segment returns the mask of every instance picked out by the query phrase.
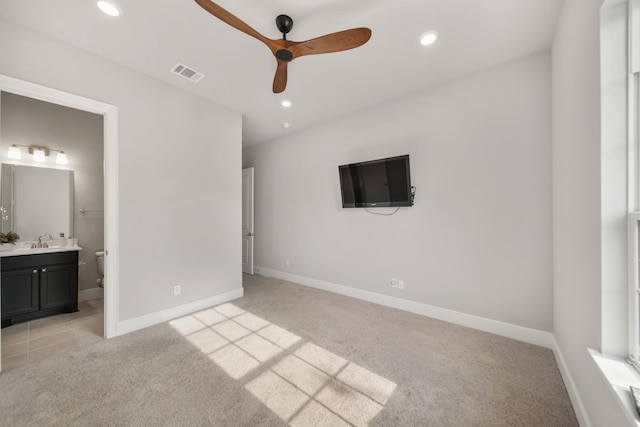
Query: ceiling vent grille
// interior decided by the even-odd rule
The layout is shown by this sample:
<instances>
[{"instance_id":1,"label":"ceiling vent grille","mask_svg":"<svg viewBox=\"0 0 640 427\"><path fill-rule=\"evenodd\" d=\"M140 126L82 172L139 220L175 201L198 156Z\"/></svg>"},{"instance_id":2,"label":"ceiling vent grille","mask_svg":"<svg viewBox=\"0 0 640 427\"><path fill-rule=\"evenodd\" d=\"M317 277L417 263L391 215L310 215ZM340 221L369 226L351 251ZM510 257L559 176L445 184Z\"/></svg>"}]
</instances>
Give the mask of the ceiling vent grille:
<instances>
[{"instance_id":1,"label":"ceiling vent grille","mask_svg":"<svg viewBox=\"0 0 640 427\"><path fill-rule=\"evenodd\" d=\"M174 73L195 83L199 82L204 76L203 74L196 71L184 65L185 64L178 63L170 70Z\"/></svg>"}]
</instances>

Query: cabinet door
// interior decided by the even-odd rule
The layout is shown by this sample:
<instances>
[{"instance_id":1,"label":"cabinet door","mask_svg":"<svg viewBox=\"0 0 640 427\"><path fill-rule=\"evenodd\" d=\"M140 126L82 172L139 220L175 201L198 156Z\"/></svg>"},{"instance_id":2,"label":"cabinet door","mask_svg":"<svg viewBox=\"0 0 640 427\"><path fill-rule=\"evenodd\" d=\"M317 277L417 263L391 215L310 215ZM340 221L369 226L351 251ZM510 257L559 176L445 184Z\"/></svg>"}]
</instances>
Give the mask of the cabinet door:
<instances>
[{"instance_id":1,"label":"cabinet door","mask_svg":"<svg viewBox=\"0 0 640 427\"><path fill-rule=\"evenodd\" d=\"M63 306L75 303L77 303L78 293L78 279L77 264L72 265L62 265L42 267L40 270L40 308L41 310Z\"/></svg>"},{"instance_id":2,"label":"cabinet door","mask_svg":"<svg viewBox=\"0 0 640 427\"><path fill-rule=\"evenodd\" d=\"M35 268L21 269L3 272L1 276L2 292L2 318L5 319L14 316L38 311L38 295L39 271L36 267Z\"/></svg>"}]
</instances>

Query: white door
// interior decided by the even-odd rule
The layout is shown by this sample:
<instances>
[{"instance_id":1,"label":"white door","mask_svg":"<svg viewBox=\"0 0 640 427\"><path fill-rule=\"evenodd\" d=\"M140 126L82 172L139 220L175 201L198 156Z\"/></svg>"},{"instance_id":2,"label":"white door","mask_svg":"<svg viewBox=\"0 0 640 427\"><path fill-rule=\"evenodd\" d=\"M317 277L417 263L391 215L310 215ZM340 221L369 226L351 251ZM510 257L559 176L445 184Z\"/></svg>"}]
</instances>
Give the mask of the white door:
<instances>
[{"instance_id":1,"label":"white door","mask_svg":"<svg viewBox=\"0 0 640 427\"><path fill-rule=\"evenodd\" d=\"M242 170L242 267L244 273L253 274L254 231L254 168L250 167Z\"/></svg>"}]
</instances>

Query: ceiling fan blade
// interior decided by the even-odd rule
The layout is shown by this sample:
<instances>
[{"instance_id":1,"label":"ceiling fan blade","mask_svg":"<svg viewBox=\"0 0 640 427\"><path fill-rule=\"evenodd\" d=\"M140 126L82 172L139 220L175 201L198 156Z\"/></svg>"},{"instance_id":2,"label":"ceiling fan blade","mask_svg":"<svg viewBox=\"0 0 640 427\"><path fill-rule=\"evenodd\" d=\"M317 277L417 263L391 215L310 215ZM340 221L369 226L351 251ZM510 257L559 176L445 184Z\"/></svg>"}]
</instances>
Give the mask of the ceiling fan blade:
<instances>
[{"instance_id":1,"label":"ceiling fan blade","mask_svg":"<svg viewBox=\"0 0 640 427\"><path fill-rule=\"evenodd\" d=\"M288 62L277 59L277 63L278 63L273 83L273 93L280 93L284 91L286 87L287 81L287 66Z\"/></svg>"},{"instance_id":2,"label":"ceiling fan blade","mask_svg":"<svg viewBox=\"0 0 640 427\"><path fill-rule=\"evenodd\" d=\"M355 29L346 30L326 35L306 41L296 43L289 48L294 58L306 55L328 53L337 52L352 49L360 46L366 43L370 38L372 33L369 28L353 28Z\"/></svg>"},{"instance_id":3,"label":"ceiling fan blade","mask_svg":"<svg viewBox=\"0 0 640 427\"><path fill-rule=\"evenodd\" d=\"M261 41L271 48L272 40L259 33L247 24L223 8L208 0L195 0L201 7L219 19L231 26L243 32L248 35Z\"/></svg>"}]
</instances>

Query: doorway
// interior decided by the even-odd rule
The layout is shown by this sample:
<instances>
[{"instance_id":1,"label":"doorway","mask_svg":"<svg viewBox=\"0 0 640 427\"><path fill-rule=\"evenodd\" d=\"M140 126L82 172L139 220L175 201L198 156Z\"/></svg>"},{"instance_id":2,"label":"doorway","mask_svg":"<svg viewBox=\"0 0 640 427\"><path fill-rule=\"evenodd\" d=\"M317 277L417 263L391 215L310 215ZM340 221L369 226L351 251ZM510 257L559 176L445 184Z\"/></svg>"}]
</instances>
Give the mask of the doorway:
<instances>
[{"instance_id":1,"label":"doorway","mask_svg":"<svg viewBox=\"0 0 640 427\"><path fill-rule=\"evenodd\" d=\"M104 288L104 337L109 338L115 336L117 332L117 294L118 284L117 267L118 263L117 242L117 164L118 142L117 136L118 120L118 109L114 106L90 99L5 76L0 74L0 92L6 92L79 110L103 116L104 146L103 150L104 160L104 248L105 255L104 264L105 277L108 277L108 283Z\"/></svg>"}]
</instances>

